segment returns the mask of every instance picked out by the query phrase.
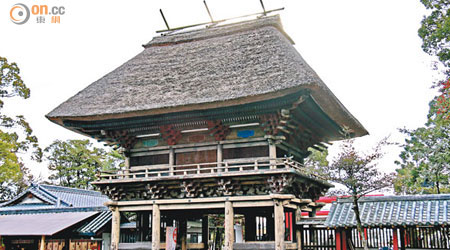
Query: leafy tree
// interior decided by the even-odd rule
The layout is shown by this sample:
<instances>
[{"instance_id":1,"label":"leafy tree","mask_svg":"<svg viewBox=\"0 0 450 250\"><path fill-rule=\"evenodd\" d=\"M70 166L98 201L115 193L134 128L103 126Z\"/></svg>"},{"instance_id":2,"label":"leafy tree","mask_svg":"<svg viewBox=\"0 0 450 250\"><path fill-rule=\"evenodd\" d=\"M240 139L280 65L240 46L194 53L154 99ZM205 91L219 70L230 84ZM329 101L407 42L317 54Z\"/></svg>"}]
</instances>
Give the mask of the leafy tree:
<instances>
[{"instance_id":1,"label":"leafy tree","mask_svg":"<svg viewBox=\"0 0 450 250\"><path fill-rule=\"evenodd\" d=\"M27 179L31 178L28 169L25 167L19 154L29 152L33 150L31 158L35 160L40 161L42 153L39 147L37 137L33 135L33 131L29 124L23 116L19 115L11 117L3 113L2 110L5 102L5 98L18 97L25 99L29 98L30 94L30 89L24 83L20 75L20 70L16 63L9 63L7 59L0 56L0 165L0 192L1 190L0 200L5 200L11 198L28 184Z\"/></svg>"},{"instance_id":2,"label":"leafy tree","mask_svg":"<svg viewBox=\"0 0 450 250\"><path fill-rule=\"evenodd\" d=\"M328 174L327 170L329 163L327 159L328 155L328 151L327 149L317 150L309 147L308 151L311 152L309 156L305 159L304 164L304 165L308 170L308 171L326 179Z\"/></svg>"},{"instance_id":3,"label":"leafy tree","mask_svg":"<svg viewBox=\"0 0 450 250\"><path fill-rule=\"evenodd\" d=\"M55 184L68 187L87 189L92 189L90 182L95 180L95 176L98 171L119 168L123 158L117 151L108 152L103 149L94 147L88 140L70 140L64 141L56 140L44 150L46 154L46 159L50 162L48 167L52 173L49 178L52 184Z\"/></svg>"},{"instance_id":4,"label":"leafy tree","mask_svg":"<svg viewBox=\"0 0 450 250\"><path fill-rule=\"evenodd\" d=\"M421 23L421 26L418 32L423 41L422 47L425 52L431 55L437 56L439 60L446 68L450 68L450 0L421 0L422 4L431 12L429 15L424 17Z\"/></svg>"},{"instance_id":5,"label":"leafy tree","mask_svg":"<svg viewBox=\"0 0 450 250\"><path fill-rule=\"evenodd\" d=\"M386 188L392 185L394 174L388 174L380 172L377 168L377 162L383 155L382 150L382 146L386 144L386 139L379 142L373 150L373 151L368 154L359 153L355 148L353 139L349 139L344 141L338 154L328 168L330 181L343 185L345 187L344 194L350 195L353 202L353 212L354 210L358 230L360 235L364 235L362 227L358 202L359 198L369 193ZM362 236L363 245L364 249L368 250L367 240Z\"/></svg>"},{"instance_id":6,"label":"leafy tree","mask_svg":"<svg viewBox=\"0 0 450 250\"><path fill-rule=\"evenodd\" d=\"M423 41L422 47L425 52L431 55L436 56L445 68L447 80L440 81L435 86L439 87L440 94L431 101L428 116L428 120L423 127L418 128L414 130L400 129L407 137L403 146L403 150L400 154L401 161L395 161L401 168L396 170L398 174L394 184L395 191L402 194L445 193L450 191L449 180L449 172L450 154L448 153L450 146L448 133L450 128L450 45L450 0L420 0L425 7L432 12L423 18L421 27L418 32Z\"/></svg>"},{"instance_id":7,"label":"leafy tree","mask_svg":"<svg viewBox=\"0 0 450 250\"><path fill-rule=\"evenodd\" d=\"M450 173L450 123L445 120L437 119L433 110L434 105L432 101L429 121L424 126L414 130L401 129L400 131L407 135L403 149L400 155L401 161L395 162L402 167L397 170L398 176L394 184L396 193L407 194L438 193L437 194L450 192L450 185L449 181Z\"/></svg>"}]
</instances>

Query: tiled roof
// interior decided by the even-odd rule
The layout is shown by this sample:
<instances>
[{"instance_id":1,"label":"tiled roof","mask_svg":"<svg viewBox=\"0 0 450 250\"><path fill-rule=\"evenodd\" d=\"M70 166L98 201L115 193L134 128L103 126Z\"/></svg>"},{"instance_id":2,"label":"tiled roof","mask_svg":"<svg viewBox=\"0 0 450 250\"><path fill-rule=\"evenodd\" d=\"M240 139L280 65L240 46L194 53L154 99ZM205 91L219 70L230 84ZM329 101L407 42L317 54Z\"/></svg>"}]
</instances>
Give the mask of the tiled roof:
<instances>
[{"instance_id":1,"label":"tiled roof","mask_svg":"<svg viewBox=\"0 0 450 250\"><path fill-rule=\"evenodd\" d=\"M450 195L415 195L413 196L395 196L373 197L364 197L359 200L359 207L361 216L361 220L363 227L409 226L448 225L450 216ZM332 205L329 215L325 222L325 226L330 227L356 227L356 221L354 213L352 209L353 205L351 199L340 199Z\"/></svg>"},{"instance_id":2,"label":"tiled roof","mask_svg":"<svg viewBox=\"0 0 450 250\"><path fill-rule=\"evenodd\" d=\"M59 210L63 211L74 210L85 211L92 210L99 211L108 209L103 204L109 200L107 197L96 191L85 190L72 188L41 184L32 184L29 188L10 201L0 204L0 214L36 213L50 211L54 212ZM43 202L39 203L31 203L25 204L19 202L25 198L29 194Z\"/></svg>"},{"instance_id":3,"label":"tiled roof","mask_svg":"<svg viewBox=\"0 0 450 250\"><path fill-rule=\"evenodd\" d=\"M99 214L93 219L89 221L89 222L78 229L76 230L79 234L83 235L92 236L96 235L97 231L99 230L107 223L112 219L112 213L109 211L104 211Z\"/></svg>"}]
</instances>

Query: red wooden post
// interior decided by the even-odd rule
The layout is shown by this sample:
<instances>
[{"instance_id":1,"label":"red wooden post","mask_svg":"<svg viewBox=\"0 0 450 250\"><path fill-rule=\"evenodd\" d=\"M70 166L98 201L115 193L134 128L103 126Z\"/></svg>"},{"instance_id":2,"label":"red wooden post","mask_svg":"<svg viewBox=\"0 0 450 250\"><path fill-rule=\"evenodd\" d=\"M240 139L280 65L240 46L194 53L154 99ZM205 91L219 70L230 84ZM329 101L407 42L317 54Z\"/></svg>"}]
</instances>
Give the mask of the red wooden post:
<instances>
[{"instance_id":1,"label":"red wooden post","mask_svg":"<svg viewBox=\"0 0 450 250\"><path fill-rule=\"evenodd\" d=\"M338 229L336 229L335 234L336 234L335 238L336 242L336 250L342 250L341 243L341 231Z\"/></svg>"},{"instance_id":2,"label":"red wooden post","mask_svg":"<svg viewBox=\"0 0 450 250\"><path fill-rule=\"evenodd\" d=\"M397 228L394 228L393 231L393 250L399 250L398 245L398 241Z\"/></svg>"},{"instance_id":3,"label":"red wooden post","mask_svg":"<svg viewBox=\"0 0 450 250\"><path fill-rule=\"evenodd\" d=\"M342 250L347 250L347 231L343 230L341 235L342 237Z\"/></svg>"},{"instance_id":4,"label":"red wooden post","mask_svg":"<svg viewBox=\"0 0 450 250\"><path fill-rule=\"evenodd\" d=\"M364 228L364 235L366 242L368 239L368 237L367 228Z\"/></svg>"}]
</instances>

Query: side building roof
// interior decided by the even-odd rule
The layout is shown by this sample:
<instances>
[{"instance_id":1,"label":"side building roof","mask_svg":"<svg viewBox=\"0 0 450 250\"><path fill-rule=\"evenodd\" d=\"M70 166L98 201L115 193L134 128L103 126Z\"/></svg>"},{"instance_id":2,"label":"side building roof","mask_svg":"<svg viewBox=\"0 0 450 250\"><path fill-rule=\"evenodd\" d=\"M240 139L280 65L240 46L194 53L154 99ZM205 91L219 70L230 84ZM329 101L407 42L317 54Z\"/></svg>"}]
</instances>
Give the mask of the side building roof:
<instances>
[{"instance_id":1,"label":"side building roof","mask_svg":"<svg viewBox=\"0 0 450 250\"><path fill-rule=\"evenodd\" d=\"M104 203L110 200L99 192L65 187L41 184L32 184L29 188L9 201L4 203L0 204L0 235L7 236L54 235L63 231L71 228L80 235L93 236L100 232L111 219L111 213L104 204Z\"/></svg>"},{"instance_id":2,"label":"side building roof","mask_svg":"<svg viewBox=\"0 0 450 250\"><path fill-rule=\"evenodd\" d=\"M268 16L249 21L156 37L144 46L144 51L87 87L57 107L46 116L51 120L63 126L64 120L79 121L92 121L156 115L179 112L224 107L272 99L294 93L307 88L314 99L329 117L342 127L346 126L353 130L356 137L368 134L365 129L340 102L295 49L292 41L283 30L279 16Z\"/></svg>"},{"instance_id":3,"label":"side building roof","mask_svg":"<svg viewBox=\"0 0 450 250\"><path fill-rule=\"evenodd\" d=\"M17 196L7 202L0 204L0 214L11 214L34 213L50 212L85 211L97 211L108 210L104 205L105 202L110 201L108 197L96 191L86 190L42 184L32 184L29 188ZM31 202L25 201L29 198L34 198L35 200Z\"/></svg>"},{"instance_id":4,"label":"side building roof","mask_svg":"<svg viewBox=\"0 0 450 250\"><path fill-rule=\"evenodd\" d=\"M362 197L359 201L359 205L362 227L381 227L404 226L438 226L449 225L450 211L450 195L412 195L406 196ZM325 226L330 227L356 227L356 222L355 215L352 208L353 206L351 199L345 198L333 203L329 214L325 222Z\"/></svg>"}]
</instances>

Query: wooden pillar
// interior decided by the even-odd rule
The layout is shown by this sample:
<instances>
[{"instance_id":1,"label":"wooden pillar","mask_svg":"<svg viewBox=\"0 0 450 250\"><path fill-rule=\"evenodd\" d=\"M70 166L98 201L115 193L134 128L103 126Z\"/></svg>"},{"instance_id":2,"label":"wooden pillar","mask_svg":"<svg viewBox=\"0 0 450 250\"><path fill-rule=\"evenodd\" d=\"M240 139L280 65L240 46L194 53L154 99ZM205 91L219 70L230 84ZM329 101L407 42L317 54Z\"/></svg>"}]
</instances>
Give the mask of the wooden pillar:
<instances>
[{"instance_id":1,"label":"wooden pillar","mask_svg":"<svg viewBox=\"0 0 450 250\"><path fill-rule=\"evenodd\" d=\"M342 246L341 239L342 241L341 234L341 230L339 229L335 229L335 238L336 250L342 250Z\"/></svg>"},{"instance_id":2,"label":"wooden pillar","mask_svg":"<svg viewBox=\"0 0 450 250\"><path fill-rule=\"evenodd\" d=\"M302 232L303 226L297 224L301 221L301 210L298 206L294 213L293 214L293 221L294 225L293 226L295 231L294 238L295 236L295 241L297 244L297 250L302 250L302 245L303 241L302 236Z\"/></svg>"},{"instance_id":3,"label":"wooden pillar","mask_svg":"<svg viewBox=\"0 0 450 250\"><path fill-rule=\"evenodd\" d=\"M270 162L271 166L270 167L271 169L276 168L276 160L275 160L277 157L276 151L276 147L275 143L271 140L269 140L269 158L271 159Z\"/></svg>"},{"instance_id":4,"label":"wooden pillar","mask_svg":"<svg viewBox=\"0 0 450 250\"><path fill-rule=\"evenodd\" d=\"M41 236L40 245L40 250L46 250L45 239L46 236L44 235Z\"/></svg>"},{"instance_id":5,"label":"wooden pillar","mask_svg":"<svg viewBox=\"0 0 450 250\"><path fill-rule=\"evenodd\" d=\"M397 228L393 228L393 250L399 250L398 239Z\"/></svg>"},{"instance_id":6,"label":"wooden pillar","mask_svg":"<svg viewBox=\"0 0 450 250\"><path fill-rule=\"evenodd\" d=\"M284 238L285 236L284 212L284 208L282 202L282 200L275 199L274 202L274 212L275 232L275 250L284 250L285 248Z\"/></svg>"},{"instance_id":7,"label":"wooden pillar","mask_svg":"<svg viewBox=\"0 0 450 250\"><path fill-rule=\"evenodd\" d=\"M125 178L129 178L129 176L128 176L130 172L130 159L129 154L130 153L126 152L123 154L125 155L124 166L124 170Z\"/></svg>"},{"instance_id":8,"label":"wooden pillar","mask_svg":"<svg viewBox=\"0 0 450 250\"><path fill-rule=\"evenodd\" d=\"M233 250L234 240L234 212L232 202L227 200L225 203L225 246L224 250Z\"/></svg>"},{"instance_id":9,"label":"wooden pillar","mask_svg":"<svg viewBox=\"0 0 450 250\"><path fill-rule=\"evenodd\" d=\"M180 229L179 234L180 232L180 238L181 250L187 250L187 219L186 217L182 217L181 219L180 217L179 225Z\"/></svg>"},{"instance_id":10,"label":"wooden pillar","mask_svg":"<svg viewBox=\"0 0 450 250\"><path fill-rule=\"evenodd\" d=\"M342 240L342 250L347 250L347 235L350 235L351 236L351 231L349 231L350 234L347 234L348 231L344 230L343 229L341 234Z\"/></svg>"},{"instance_id":11,"label":"wooden pillar","mask_svg":"<svg viewBox=\"0 0 450 250\"><path fill-rule=\"evenodd\" d=\"M219 167L223 167L222 166L221 162L223 162L223 145L219 143L217 146L217 163L218 161L217 167L219 168L218 171L218 172L222 172L222 169Z\"/></svg>"},{"instance_id":12,"label":"wooden pillar","mask_svg":"<svg viewBox=\"0 0 450 250\"><path fill-rule=\"evenodd\" d=\"M175 155L174 150L171 146L169 149L169 168L170 174L168 175L174 175L173 170L174 172L175 159Z\"/></svg>"},{"instance_id":13,"label":"wooden pillar","mask_svg":"<svg viewBox=\"0 0 450 250\"><path fill-rule=\"evenodd\" d=\"M208 215L203 215L202 220L202 241L204 245L204 248L202 249L206 250L208 249L209 235L209 228L208 219Z\"/></svg>"},{"instance_id":14,"label":"wooden pillar","mask_svg":"<svg viewBox=\"0 0 450 250\"><path fill-rule=\"evenodd\" d=\"M403 228L401 228L399 229L400 233L400 250L405 250L406 248L405 232L405 229Z\"/></svg>"},{"instance_id":15,"label":"wooden pillar","mask_svg":"<svg viewBox=\"0 0 450 250\"><path fill-rule=\"evenodd\" d=\"M112 216L111 235L111 250L118 250L120 235L120 213L118 207L110 207L110 208L112 212Z\"/></svg>"},{"instance_id":16,"label":"wooden pillar","mask_svg":"<svg viewBox=\"0 0 450 250\"><path fill-rule=\"evenodd\" d=\"M302 228L303 227L299 226L294 227L296 228L296 238L297 246L297 250L302 250L303 239L302 236Z\"/></svg>"},{"instance_id":17,"label":"wooden pillar","mask_svg":"<svg viewBox=\"0 0 450 250\"><path fill-rule=\"evenodd\" d=\"M160 234L161 226L160 222L161 218L160 213L160 209L158 204L153 204L152 211L152 250L159 250L160 248Z\"/></svg>"}]
</instances>

